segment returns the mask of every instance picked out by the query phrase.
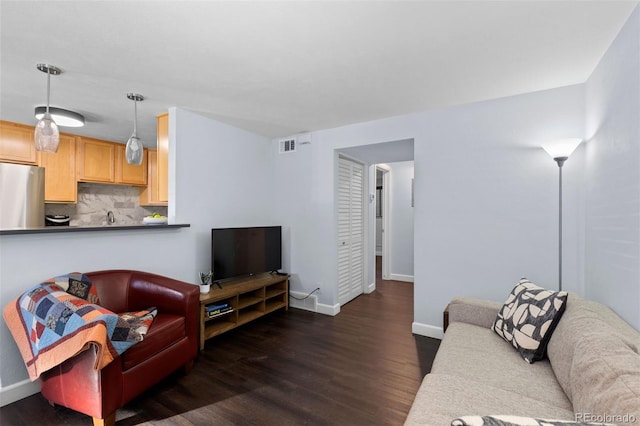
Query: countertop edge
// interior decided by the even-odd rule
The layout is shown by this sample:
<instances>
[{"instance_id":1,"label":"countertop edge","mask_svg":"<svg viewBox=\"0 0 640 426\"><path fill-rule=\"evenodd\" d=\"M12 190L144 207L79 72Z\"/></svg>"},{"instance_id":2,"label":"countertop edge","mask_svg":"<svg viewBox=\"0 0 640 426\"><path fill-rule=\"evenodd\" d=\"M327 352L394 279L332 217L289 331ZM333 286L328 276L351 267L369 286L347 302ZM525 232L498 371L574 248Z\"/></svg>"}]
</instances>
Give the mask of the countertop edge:
<instances>
[{"instance_id":1,"label":"countertop edge","mask_svg":"<svg viewBox=\"0 0 640 426\"><path fill-rule=\"evenodd\" d=\"M111 225L88 227L62 226L52 226L36 228L16 229L10 229L0 230L0 235L36 234L47 233L59 233L82 232L93 232L116 231L141 230L175 229L178 228L187 228L191 226L190 224L169 224L147 225L122 225L121 226Z\"/></svg>"}]
</instances>

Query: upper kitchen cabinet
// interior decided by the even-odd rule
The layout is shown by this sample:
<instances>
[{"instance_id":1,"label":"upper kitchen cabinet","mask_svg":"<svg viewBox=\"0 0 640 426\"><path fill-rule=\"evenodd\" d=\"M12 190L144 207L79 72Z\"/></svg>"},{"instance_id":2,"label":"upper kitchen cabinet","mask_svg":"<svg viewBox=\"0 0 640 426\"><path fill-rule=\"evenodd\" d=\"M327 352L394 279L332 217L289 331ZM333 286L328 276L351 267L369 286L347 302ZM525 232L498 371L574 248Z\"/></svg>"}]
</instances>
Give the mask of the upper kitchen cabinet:
<instances>
[{"instance_id":1,"label":"upper kitchen cabinet","mask_svg":"<svg viewBox=\"0 0 640 426\"><path fill-rule=\"evenodd\" d=\"M7 162L36 165L36 153L34 139L34 127L4 121L0 121L0 161Z\"/></svg>"},{"instance_id":2,"label":"upper kitchen cabinet","mask_svg":"<svg viewBox=\"0 0 640 426\"><path fill-rule=\"evenodd\" d=\"M83 137L77 137L76 154L78 181L94 182L115 183L115 143Z\"/></svg>"},{"instance_id":3,"label":"upper kitchen cabinet","mask_svg":"<svg viewBox=\"0 0 640 426\"><path fill-rule=\"evenodd\" d=\"M143 161L141 165L131 165L126 162L125 151L125 145L123 144L83 137L77 137L77 165L78 181L89 182L104 183L125 184L137 186L143 186L147 185L147 160L146 149L143 157Z\"/></svg>"},{"instance_id":4,"label":"upper kitchen cabinet","mask_svg":"<svg viewBox=\"0 0 640 426\"><path fill-rule=\"evenodd\" d=\"M168 113L157 116L157 153L158 201L163 202L168 202L168 126L169 118Z\"/></svg>"},{"instance_id":5,"label":"upper kitchen cabinet","mask_svg":"<svg viewBox=\"0 0 640 426\"><path fill-rule=\"evenodd\" d=\"M160 201L159 198L157 160L157 151L153 149L148 149L147 154L148 163L147 168L148 172L147 177L147 186L140 190L139 202L141 206L166 206L168 205L167 201Z\"/></svg>"},{"instance_id":6,"label":"upper kitchen cabinet","mask_svg":"<svg viewBox=\"0 0 640 426\"><path fill-rule=\"evenodd\" d=\"M77 197L76 158L76 139L73 135L60 134L60 144L56 153L38 152L37 154L38 166L45 168L45 202L56 203L77 203Z\"/></svg>"},{"instance_id":7,"label":"upper kitchen cabinet","mask_svg":"<svg viewBox=\"0 0 640 426\"><path fill-rule=\"evenodd\" d=\"M147 149L144 149L143 156L143 160L141 165L132 165L127 163L125 152L126 145L122 144L115 144L115 183L122 184L127 184L137 186L147 186L147 170L148 154Z\"/></svg>"}]
</instances>

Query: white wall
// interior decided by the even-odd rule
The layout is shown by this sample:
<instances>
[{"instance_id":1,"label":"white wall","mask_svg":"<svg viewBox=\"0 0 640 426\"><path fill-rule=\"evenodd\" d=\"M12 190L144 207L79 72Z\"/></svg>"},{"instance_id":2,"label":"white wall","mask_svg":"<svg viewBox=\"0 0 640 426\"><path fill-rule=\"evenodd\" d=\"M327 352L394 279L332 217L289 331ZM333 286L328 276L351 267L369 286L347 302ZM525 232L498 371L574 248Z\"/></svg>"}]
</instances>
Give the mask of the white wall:
<instances>
[{"instance_id":1,"label":"white wall","mask_svg":"<svg viewBox=\"0 0 640 426\"><path fill-rule=\"evenodd\" d=\"M317 240L308 238L308 234L298 231L314 221L319 207L313 193L315 184L312 180L313 175L309 172L314 166L314 154L313 145L306 145L298 144L296 151L282 154L278 154L278 141L274 141L270 146L272 154L270 158L274 165L274 183L269 192L273 201L274 223L283 226L282 255L283 266L282 270L291 274L290 285L292 290L308 293L315 289L319 283L308 277L315 277L320 273L316 271L317 263L312 260L319 255L320 251ZM306 283L301 281L301 277L307 277ZM324 288L324 292L328 292L329 288Z\"/></svg>"},{"instance_id":2,"label":"white wall","mask_svg":"<svg viewBox=\"0 0 640 426\"><path fill-rule=\"evenodd\" d=\"M334 194L335 178L333 173L336 150L385 142L414 139L415 190L414 231L415 320L419 331L436 335L441 324L441 312L454 295L482 296L502 301L523 274L545 286L557 286L557 166L539 146L543 140L565 136L582 136L584 128L584 92L580 85L474 104L440 111L408 115L315 132L312 144L306 147L309 158L299 164L276 157L276 168L287 167L287 183L291 175L304 181L303 189L278 193L278 203L284 206L308 205L309 215L299 215L291 226L291 232L305 249L301 250L302 255L291 263L291 269L297 272L297 287L308 291L321 286L320 302L331 305L337 303L336 238ZM579 224L565 222L565 281L567 289L581 291L581 260L578 254ZM565 217L577 217L580 197L580 155L565 164ZM285 182L279 177L279 187Z\"/></svg>"},{"instance_id":3,"label":"white wall","mask_svg":"<svg viewBox=\"0 0 640 426\"><path fill-rule=\"evenodd\" d=\"M170 128L175 130L175 134L170 136L170 175L176 176L169 200L169 216L172 221L191 224L192 254L193 280L197 278L199 271L208 271L211 266L211 228L273 225L272 202L273 163L270 159L270 139L213 120L185 110L172 108L170 112ZM176 139L175 144L171 145L172 136Z\"/></svg>"},{"instance_id":4,"label":"white wall","mask_svg":"<svg viewBox=\"0 0 640 426\"><path fill-rule=\"evenodd\" d=\"M196 283L199 271L207 271L210 267L210 229L216 227L272 224L271 201L273 169L268 154L271 145L268 139L174 107L170 112L169 214L171 223L190 223L192 227L169 230L116 231L55 234L13 235L0 237L0 304L2 308L28 288L47 278L73 271L85 272L118 268L144 270ZM28 383L27 374L21 357L6 325L2 322L0 331L0 403L12 402L12 395L20 395L20 385ZM33 393L38 387L22 386Z\"/></svg>"},{"instance_id":5,"label":"white wall","mask_svg":"<svg viewBox=\"0 0 640 426\"><path fill-rule=\"evenodd\" d=\"M429 114L422 123L423 136L415 147L416 220L415 309L416 322L428 326L441 325L441 312L452 296L465 295L503 301L520 276L525 276L543 287L557 288L557 268L558 166L539 146L542 141L559 137L582 136L584 106L583 85L563 88L479 103ZM578 251L581 230L577 220L564 220L564 289L582 292L581 272L582 264ZM564 218L578 218L582 164L577 155L564 165Z\"/></svg>"},{"instance_id":6,"label":"white wall","mask_svg":"<svg viewBox=\"0 0 640 426\"><path fill-rule=\"evenodd\" d=\"M586 160L587 193L586 204L586 296L613 307L616 312L636 328L640 328L640 7L636 9L586 84L586 123L587 129Z\"/></svg>"}]
</instances>

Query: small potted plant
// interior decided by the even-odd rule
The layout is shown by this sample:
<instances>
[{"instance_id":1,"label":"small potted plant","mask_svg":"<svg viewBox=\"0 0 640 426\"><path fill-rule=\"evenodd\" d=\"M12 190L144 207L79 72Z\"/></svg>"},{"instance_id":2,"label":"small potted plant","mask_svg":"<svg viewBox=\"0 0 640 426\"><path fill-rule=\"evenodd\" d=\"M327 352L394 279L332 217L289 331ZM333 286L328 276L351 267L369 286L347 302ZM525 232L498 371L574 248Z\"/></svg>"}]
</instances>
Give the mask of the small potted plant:
<instances>
[{"instance_id":1,"label":"small potted plant","mask_svg":"<svg viewBox=\"0 0 640 426\"><path fill-rule=\"evenodd\" d=\"M209 271L208 273L201 272L199 273L200 281L200 292L201 294L205 294L209 293L210 290L211 280L213 276L213 272Z\"/></svg>"}]
</instances>

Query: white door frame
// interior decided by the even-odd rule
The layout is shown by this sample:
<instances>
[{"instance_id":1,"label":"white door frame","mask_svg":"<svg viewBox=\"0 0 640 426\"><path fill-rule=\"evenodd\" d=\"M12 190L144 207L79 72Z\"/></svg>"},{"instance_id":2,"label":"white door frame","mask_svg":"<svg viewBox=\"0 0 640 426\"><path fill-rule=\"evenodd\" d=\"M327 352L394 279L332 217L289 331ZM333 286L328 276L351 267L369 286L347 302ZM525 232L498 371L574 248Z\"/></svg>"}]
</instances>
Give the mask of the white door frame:
<instances>
[{"instance_id":1,"label":"white door frame","mask_svg":"<svg viewBox=\"0 0 640 426\"><path fill-rule=\"evenodd\" d=\"M391 279L390 276L391 251L390 246L390 238L392 230L390 224L390 201L391 193L390 189L391 181L391 168L385 164L376 164L375 167L376 171L379 170L383 173L382 208L382 279L387 280Z\"/></svg>"}]
</instances>

